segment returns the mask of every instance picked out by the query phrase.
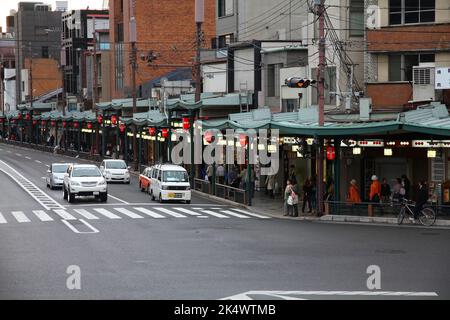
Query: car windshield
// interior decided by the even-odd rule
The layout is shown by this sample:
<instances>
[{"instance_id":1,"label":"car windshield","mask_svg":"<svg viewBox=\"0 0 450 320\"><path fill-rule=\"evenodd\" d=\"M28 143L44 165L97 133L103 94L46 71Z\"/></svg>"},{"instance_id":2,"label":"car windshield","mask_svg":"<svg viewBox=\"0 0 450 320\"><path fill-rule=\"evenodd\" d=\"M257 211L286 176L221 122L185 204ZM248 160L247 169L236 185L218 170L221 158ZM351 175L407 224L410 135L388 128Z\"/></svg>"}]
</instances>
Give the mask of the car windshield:
<instances>
[{"instance_id":1,"label":"car windshield","mask_svg":"<svg viewBox=\"0 0 450 320\"><path fill-rule=\"evenodd\" d=\"M56 165L52 165L52 172L55 173L65 173L67 170L69 166L68 164L54 164Z\"/></svg>"},{"instance_id":2,"label":"car windshield","mask_svg":"<svg viewBox=\"0 0 450 320\"><path fill-rule=\"evenodd\" d=\"M163 182L188 182L188 176L186 172L182 171L164 171L163 174Z\"/></svg>"},{"instance_id":3,"label":"car windshield","mask_svg":"<svg viewBox=\"0 0 450 320\"><path fill-rule=\"evenodd\" d=\"M105 162L106 167L104 168L109 169L126 169L127 167L125 162L119 161L112 161L110 162Z\"/></svg>"},{"instance_id":4,"label":"car windshield","mask_svg":"<svg viewBox=\"0 0 450 320\"><path fill-rule=\"evenodd\" d=\"M98 168L94 167L90 168L74 168L73 170L72 177L100 177L102 176L101 173Z\"/></svg>"}]
</instances>

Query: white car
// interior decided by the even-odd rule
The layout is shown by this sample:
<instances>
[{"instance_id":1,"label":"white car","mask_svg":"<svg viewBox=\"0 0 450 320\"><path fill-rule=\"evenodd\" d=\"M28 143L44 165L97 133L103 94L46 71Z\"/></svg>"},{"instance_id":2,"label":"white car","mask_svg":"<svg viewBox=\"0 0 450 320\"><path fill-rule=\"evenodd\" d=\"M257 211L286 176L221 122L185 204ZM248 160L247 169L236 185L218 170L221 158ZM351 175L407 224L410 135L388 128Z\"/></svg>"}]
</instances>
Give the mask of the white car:
<instances>
[{"instance_id":1,"label":"white car","mask_svg":"<svg viewBox=\"0 0 450 320\"><path fill-rule=\"evenodd\" d=\"M130 167L127 167L125 160L104 160L100 166L100 170L102 174L105 178L107 182L122 182L130 184L130 173L129 171Z\"/></svg>"},{"instance_id":2,"label":"white car","mask_svg":"<svg viewBox=\"0 0 450 320\"><path fill-rule=\"evenodd\" d=\"M68 163L53 163L47 171L46 182L47 187L51 189L52 190L56 187L62 187L64 182L64 176L68 169L72 164Z\"/></svg>"},{"instance_id":3,"label":"white car","mask_svg":"<svg viewBox=\"0 0 450 320\"><path fill-rule=\"evenodd\" d=\"M187 171L182 166L167 164L162 165L157 165L152 168L152 174L150 188L150 194L153 200L158 199L160 203L167 200L174 200L183 201L190 205L191 199L191 190Z\"/></svg>"},{"instance_id":4,"label":"white car","mask_svg":"<svg viewBox=\"0 0 450 320\"><path fill-rule=\"evenodd\" d=\"M98 167L94 165L74 165L69 167L67 172L64 177L63 191L65 200L66 198L70 203L74 202L76 196L94 196L98 199L99 198L102 202L106 202L108 197L106 180L101 173Z\"/></svg>"}]
</instances>

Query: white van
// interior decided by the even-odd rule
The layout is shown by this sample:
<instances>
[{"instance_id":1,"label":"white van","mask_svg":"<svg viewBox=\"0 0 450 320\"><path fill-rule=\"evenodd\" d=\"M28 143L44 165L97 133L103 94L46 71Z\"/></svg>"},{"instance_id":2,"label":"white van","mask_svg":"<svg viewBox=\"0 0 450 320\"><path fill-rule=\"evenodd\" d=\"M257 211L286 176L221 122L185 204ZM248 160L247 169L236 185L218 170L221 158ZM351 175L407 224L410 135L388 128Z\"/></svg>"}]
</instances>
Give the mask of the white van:
<instances>
[{"instance_id":1,"label":"white van","mask_svg":"<svg viewBox=\"0 0 450 320\"><path fill-rule=\"evenodd\" d=\"M161 204L164 201L171 200L184 201L189 205L191 201L191 193L188 172L181 166L169 164L165 164L161 165L156 165L152 167L152 174L150 188L150 194L154 202L157 198Z\"/></svg>"}]
</instances>

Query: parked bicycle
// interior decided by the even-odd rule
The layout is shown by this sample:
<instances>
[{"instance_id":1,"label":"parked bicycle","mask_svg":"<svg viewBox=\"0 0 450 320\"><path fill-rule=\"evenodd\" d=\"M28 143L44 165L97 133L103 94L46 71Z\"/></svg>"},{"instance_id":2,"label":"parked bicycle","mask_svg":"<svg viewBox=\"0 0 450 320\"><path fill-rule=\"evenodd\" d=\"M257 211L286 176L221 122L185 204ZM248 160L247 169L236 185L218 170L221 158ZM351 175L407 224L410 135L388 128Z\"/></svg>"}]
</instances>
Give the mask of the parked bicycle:
<instances>
[{"instance_id":1,"label":"parked bicycle","mask_svg":"<svg viewBox=\"0 0 450 320\"><path fill-rule=\"evenodd\" d=\"M398 224L401 225L405 217L405 216L409 216L410 220L414 220L414 210L415 202L405 199L403 199L401 204L401 208L398 217ZM419 214L418 219L422 225L427 226L431 226L435 223L436 217L435 211L430 207L428 206L423 208Z\"/></svg>"}]
</instances>

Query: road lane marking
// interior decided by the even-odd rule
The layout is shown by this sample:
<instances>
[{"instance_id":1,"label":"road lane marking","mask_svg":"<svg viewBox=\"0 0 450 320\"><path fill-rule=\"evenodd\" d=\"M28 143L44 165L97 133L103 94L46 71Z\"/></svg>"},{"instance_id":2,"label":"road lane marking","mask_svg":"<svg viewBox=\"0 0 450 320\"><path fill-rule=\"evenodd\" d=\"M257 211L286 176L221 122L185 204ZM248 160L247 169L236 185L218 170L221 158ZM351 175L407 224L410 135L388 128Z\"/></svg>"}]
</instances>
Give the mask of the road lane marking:
<instances>
[{"instance_id":1,"label":"road lane marking","mask_svg":"<svg viewBox=\"0 0 450 320\"><path fill-rule=\"evenodd\" d=\"M45 222L50 221L54 221L45 211L41 210L33 210L33 212L41 221Z\"/></svg>"},{"instance_id":2,"label":"road lane marking","mask_svg":"<svg viewBox=\"0 0 450 320\"><path fill-rule=\"evenodd\" d=\"M7 153L13 153L11 151L7 150Z\"/></svg>"},{"instance_id":3,"label":"road lane marking","mask_svg":"<svg viewBox=\"0 0 450 320\"><path fill-rule=\"evenodd\" d=\"M149 210L145 208L139 207L134 207L134 209L138 211L154 218L161 219L166 217L154 212Z\"/></svg>"},{"instance_id":4,"label":"road lane marking","mask_svg":"<svg viewBox=\"0 0 450 320\"><path fill-rule=\"evenodd\" d=\"M23 154L16 153L16 157L17 156L21 157L22 155Z\"/></svg>"},{"instance_id":5,"label":"road lane marking","mask_svg":"<svg viewBox=\"0 0 450 320\"><path fill-rule=\"evenodd\" d=\"M75 213L76 212L85 218L89 220L97 220L100 219L96 216L88 212L87 210L83 209L74 209Z\"/></svg>"},{"instance_id":6,"label":"road lane marking","mask_svg":"<svg viewBox=\"0 0 450 320\"><path fill-rule=\"evenodd\" d=\"M6 224L7 222L3 215L0 213L0 224Z\"/></svg>"},{"instance_id":7,"label":"road lane marking","mask_svg":"<svg viewBox=\"0 0 450 320\"><path fill-rule=\"evenodd\" d=\"M224 219L227 218L231 218L228 216L226 216L219 213L214 212L209 210L202 210L202 213L208 214L214 216L218 218Z\"/></svg>"},{"instance_id":8,"label":"road lane marking","mask_svg":"<svg viewBox=\"0 0 450 320\"><path fill-rule=\"evenodd\" d=\"M58 210L52 210L57 214L64 220L77 220L74 216L70 215L66 210L56 209Z\"/></svg>"},{"instance_id":9,"label":"road lane marking","mask_svg":"<svg viewBox=\"0 0 450 320\"><path fill-rule=\"evenodd\" d=\"M99 213L110 219L122 219L122 218L103 208L95 208L94 210Z\"/></svg>"},{"instance_id":10,"label":"road lane marking","mask_svg":"<svg viewBox=\"0 0 450 320\"><path fill-rule=\"evenodd\" d=\"M38 160L33 160L37 163L42 164L42 162Z\"/></svg>"},{"instance_id":11,"label":"road lane marking","mask_svg":"<svg viewBox=\"0 0 450 320\"><path fill-rule=\"evenodd\" d=\"M247 211L241 210L242 209L233 208L230 210L236 211L242 213L246 215L252 216L263 219L270 219L270 217L265 216L257 214Z\"/></svg>"},{"instance_id":12,"label":"road lane marking","mask_svg":"<svg viewBox=\"0 0 450 320\"><path fill-rule=\"evenodd\" d=\"M108 196L118 201L128 205L129 203L116 197L109 194L108 195Z\"/></svg>"},{"instance_id":13,"label":"road lane marking","mask_svg":"<svg viewBox=\"0 0 450 320\"><path fill-rule=\"evenodd\" d=\"M32 158L28 157L27 155L25 158L29 160L32 160Z\"/></svg>"},{"instance_id":14,"label":"road lane marking","mask_svg":"<svg viewBox=\"0 0 450 320\"><path fill-rule=\"evenodd\" d=\"M157 208L155 207L154 209L172 216L176 218L187 218L186 216L175 212L167 209L165 208Z\"/></svg>"},{"instance_id":15,"label":"road lane marking","mask_svg":"<svg viewBox=\"0 0 450 320\"><path fill-rule=\"evenodd\" d=\"M145 218L127 209L123 208L113 208L117 211L133 219L138 219Z\"/></svg>"},{"instance_id":16,"label":"road lane marking","mask_svg":"<svg viewBox=\"0 0 450 320\"><path fill-rule=\"evenodd\" d=\"M229 210L222 210L221 212L226 214L240 218L249 219L250 217L248 216L236 213Z\"/></svg>"},{"instance_id":17,"label":"road lane marking","mask_svg":"<svg viewBox=\"0 0 450 320\"><path fill-rule=\"evenodd\" d=\"M19 223L22 223L31 222L25 214L21 211L13 211L11 213Z\"/></svg>"},{"instance_id":18,"label":"road lane marking","mask_svg":"<svg viewBox=\"0 0 450 320\"><path fill-rule=\"evenodd\" d=\"M75 233L80 234L88 234L99 233L99 230L95 228L91 225L82 219L78 220L85 225L90 229L93 231L91 232L82 232L78 230L66 220L60 220Z\"/></svg>"},{"instance_id":19,"label":"road lane marking","mask_svg":"<svg viewBox=\"0 0 450 320\"><path fill-rule=\"evenodd\" d=\"M176 208L172 208L178 210L184 213L194 216L201 216L201 214L191 210L184 208L178 207L174 207Z\"/></svg>"}]
</instances>

